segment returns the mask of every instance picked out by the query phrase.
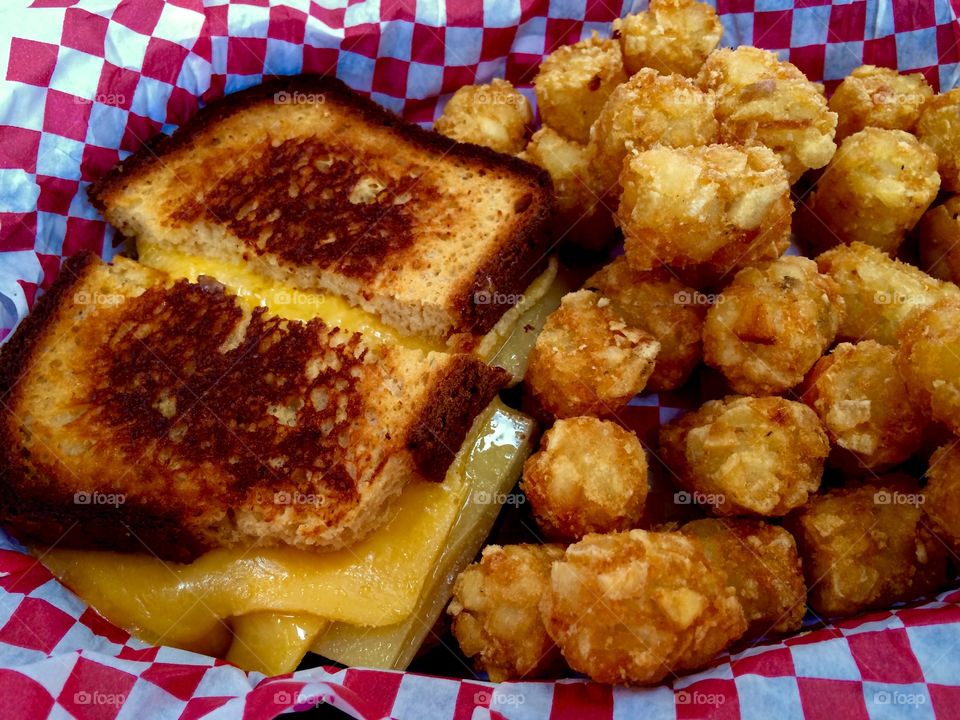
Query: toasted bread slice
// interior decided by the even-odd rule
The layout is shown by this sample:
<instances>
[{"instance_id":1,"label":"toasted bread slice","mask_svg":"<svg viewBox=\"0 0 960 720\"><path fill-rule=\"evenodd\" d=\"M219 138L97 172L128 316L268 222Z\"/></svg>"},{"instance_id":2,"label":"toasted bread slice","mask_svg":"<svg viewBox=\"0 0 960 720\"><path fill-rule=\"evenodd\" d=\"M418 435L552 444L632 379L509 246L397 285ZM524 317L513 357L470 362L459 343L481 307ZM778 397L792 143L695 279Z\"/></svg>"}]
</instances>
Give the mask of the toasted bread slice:
<instances>
[{"instance_id":1,"label":"toasted bread slice","mask_svg":"<svg viewBox=\"0 0 960 720\"><path fill-rule=\"evenodd\" d=\"M383 522L389 502L411 478L441 479L475 418L507 380L507 373L466 354L426 353L370 341L314 320L304 323L281 319L260 308L246 311L218 285L181 282L122 257L111 266L86 253L68 260L59 278L0 353L0 516L13 530L36 542L152 552L168 560L188 560L213 547L260 544L314 548L337 547L356 541Z\"/></svg>"},{"instance_id":2,"label":"toasted bread slice","mask_svg":"<svg viewBox=\"0 0 960 720\"><path fill-rule=\"evenodd\" d=\"M90 188L90 200L124 235L231 262L253 261L258 272L287 285L337 294L405 332L440 337L481 335L489 330L540 271L554 198L549 175L531 164L473 145L459 143L405 122L328 77L304 76L275 80L213 103L173 134L131 156Z\"/></svg>"}]
</instances>

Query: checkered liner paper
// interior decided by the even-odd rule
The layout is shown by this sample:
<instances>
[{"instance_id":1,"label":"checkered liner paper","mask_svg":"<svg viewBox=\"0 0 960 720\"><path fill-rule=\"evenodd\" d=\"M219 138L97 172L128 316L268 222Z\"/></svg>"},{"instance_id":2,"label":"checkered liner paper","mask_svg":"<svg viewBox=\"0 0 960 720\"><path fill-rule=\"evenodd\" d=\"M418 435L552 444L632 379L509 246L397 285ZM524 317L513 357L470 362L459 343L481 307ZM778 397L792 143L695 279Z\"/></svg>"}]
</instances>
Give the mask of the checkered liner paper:
<instances>
[{"instance_id":1,"label":"checkered liner paper","mask_svg":"<svg viewBox=\"0 0 960 720\"><path fill-rule=\"evenodd\" d=\"M120 249L112 233L86 199L85 187L148 138L181 124L206 102L260 82L265 75L332 72L355 89L415 122L431 124L449 94L462 85L504 76L526 91L543 54L596 32L608 35L611 20L633 8L611 0L384 0L368 2L318 0L36 0L31 3L6 0L0 12L0 342L56 277L62 258L88 247L109 258ZM711 668L655 689L612 688L581 681L492 684L359 669L313 669L274 679L242 671L218 660L165 647L150 647L112 626L65 589L0 530L0 713L5 717L153 718L272 717L284 710L329 703L357 718L694 718L960 718L960 591L949 592L922 606L872 614L719 659ZM960 83L960 0L882 0L831 4L826 0L717 0L728 45L751 44L777 51L830 89L857 65L869 63L922 72L935 88L948 89ZM670 397L637 398L628 412L637 424L653 428L682 405Z\"/></svg>"}]
</instances>

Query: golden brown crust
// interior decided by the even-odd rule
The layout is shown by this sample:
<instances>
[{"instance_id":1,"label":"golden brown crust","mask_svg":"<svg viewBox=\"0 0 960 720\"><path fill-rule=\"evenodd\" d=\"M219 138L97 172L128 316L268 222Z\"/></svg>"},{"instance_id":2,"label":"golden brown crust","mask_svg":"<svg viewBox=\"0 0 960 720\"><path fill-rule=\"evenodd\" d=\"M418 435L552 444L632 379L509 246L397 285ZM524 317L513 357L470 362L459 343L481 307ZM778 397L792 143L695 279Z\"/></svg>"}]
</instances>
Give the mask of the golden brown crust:
<instances>
[{"instance_id":1,"label":"golden brown crust","mask_svg":"<svg viewBox=\"0 0 960 720\"><path fill-rule=\"evenodd\" d=\"M0 417L0 512L15 530L40 543L151 552L168 559L187 560L212 547L255 543L333 548L363 536L380 523L386 503L413 477L441 480L477 414L507 380L506 373L469 356L431 354L368 343L363 337L325 326L319 319L304 323L283 320L259 308L248 314L221 287L172 281L129 260L110 268L88 254L69 261L63 274L0 355L0 380L5 402ZM97 292L116 301L88 303Z\"/></svg>"},{"instance_id":2,"label":"golden brown crust","mask_svg":"<svg viewBox=\"0 0 960 720\"><path fill-rule=\"evenodd\" d=\"M504 296L519 296L543 264L554 203L550 175L533 165L482 147L455 141L406 122L356 94L336 79L319 76L277 78L209 105L169 137L156 138L93 184L88 191L92 204L109 216L110 206L131 180L156 171L171 154L189 147L199 135L284 93L290 98L323 96L322 105L354 114L350 121L358 127L368 124L385 130L428 157L458 164L481 176L494 172L513 179L517 189L525 188L514 207L514 216L501 222L501 231L471 275L453 285L447 298L453 316L451 332L483 334L490 329L509 306L504 303L476 303L476 292L493 291ZM249 161L239 159L226 180L213 183L213 196L199 200L192 197L170 215L185 224L212 215L231 218L227 226L239 239L246 253L276 257L296 267L308 263L315 267L355 281L367 279L379 268L390 267L390 260L416 242L421 221L413 206L435 203L436 189L424 182L415 183L414 203L399 202L403 187L392 188L387 202L345 202L344 189L358 181L353 167L334 165L323 171L333 171L334 198L311 207L300 198L287 196L288 188L298 184L297 166L286 156L308 154L323 165L325 149L322 138L312 137L299 143L281 142ZM337 227L335 243L303 243L303 231L317 227ZM250 163L281 173L281 183L274 177L251 183ZM376 216L378 232L367 232L371 213Z\"/></svg>"}]
</instances>

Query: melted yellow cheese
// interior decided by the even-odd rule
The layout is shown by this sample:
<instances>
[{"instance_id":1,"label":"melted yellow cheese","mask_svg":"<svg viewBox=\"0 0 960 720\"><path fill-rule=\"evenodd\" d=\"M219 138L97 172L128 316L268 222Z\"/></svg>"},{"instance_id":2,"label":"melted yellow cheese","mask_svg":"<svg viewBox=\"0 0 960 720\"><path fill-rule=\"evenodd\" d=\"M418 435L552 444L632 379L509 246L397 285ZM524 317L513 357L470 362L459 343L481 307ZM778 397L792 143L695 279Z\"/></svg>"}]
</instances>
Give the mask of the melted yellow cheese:
<instances>
[{"instance_id":1,"label":"melted yellow cheese","mask_svg":"<svg viewBox=\"0 0 960 720\"><path fill-rule=\"evenodd\" d=\"M246 307L269 307L272 312L290 319L305 321L319 316L329 325L418 349L443 351L447 348L442 341L429 338L407 336L385 324L374 315L351 305L341 298L331 294L304 291L286 287L258 272L253 264L241 265L183 253L162 245L158 245L140 240L137 244L138 259L143 264L166 273L176 278L184 278L194 283L201 275L213 278L223 284L230 293L235 294Z\"/></svg>"},{"instance_id":2,"label":"melted yellow cheese","mask_svg":"<svg viewBox=\"0 0 960 720\"><path fill-rule=\"evenodd\" d=\"M246 670L260 672L268 676L273 676L294 670L314 642L329 626L329 621L310 615L286 615L268 612L259 612L233 618L231 622L234 638L226 657L228 661Z\"/></svg>"},{"instance_id":3,"label":"melted yellow cheese","mask_svg":"<svg viewBox=\"0 0 960 720\"><path fill-rule=\"evenodd\" d=\"M362 627L400 624L421 606L425 585L436 573L451 534L467 533L481 543L493 521L477 525L475 514L466 511L478 497L511 487L529 450L532 421L495 401L478 419L442 483L414 482L402 492L392 517L372 536L346 549L321 554L293 549L215 549L188 565L167 563L150 556L97 551L54 549L40 554L45 565L68 586L111 621L144 640L220 655L224 653L222 621L264 611L277 615L302 615L293 622L338 621ZM312 643L294 633L274 640L284 647L270 649L271 657L300 657ZM234 626L246 647L254 650L269 635L257 629L244 631L246 620ZM232 648L231 652L241 660L250 656Z\"/></svg>"}]
</instances>

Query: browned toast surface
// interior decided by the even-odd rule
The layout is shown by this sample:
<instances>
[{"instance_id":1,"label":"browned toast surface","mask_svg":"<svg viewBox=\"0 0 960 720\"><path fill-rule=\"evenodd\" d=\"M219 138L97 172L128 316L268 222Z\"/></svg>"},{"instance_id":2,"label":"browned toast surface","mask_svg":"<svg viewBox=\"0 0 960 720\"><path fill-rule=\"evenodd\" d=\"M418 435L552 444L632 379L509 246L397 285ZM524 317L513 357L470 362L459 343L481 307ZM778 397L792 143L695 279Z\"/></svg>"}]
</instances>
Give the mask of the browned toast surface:
<instances>
[{"instance_id":1,"label":"browned toast surface","mask_svg":"<svg viewBox=\"0 0 960 720\"><path fill-rule=\"evenodd\" d=\"M135 154L91 187L90 198L107 219L128 236L163 243L180 250L231 261L252 261L263 275L306 289L334 292L405 331L445 337L455 333L483 334L509 308L503 303L477 303L477 296L517 297L535 277L544 253L553 200L549 176L528 163L476 146L458 143L405 122L329 78L306 76L275 80L215 102L172 135Z\"/></svg>"},{"instance_id":2,"label":"browned toast surface","mask_svg":"<svg viewBox=\"0 0 960 720\"><path fill-rule=\"evenodd\" d=\"M475 417L506 380L505 373L468 356L421 352L366 342L362 336L327 327L319 320L303 323L284 320L259 309L247 312L217 284L176 281L122 257L111 267L89 254L69 259L56 283L0 352L0 512L12 530L38 542L151 552L182 561L212 547L250 544L337 547L356 540L383 522L390 501L411 478L441 479Z\"/></svg>"}]
</instances>

